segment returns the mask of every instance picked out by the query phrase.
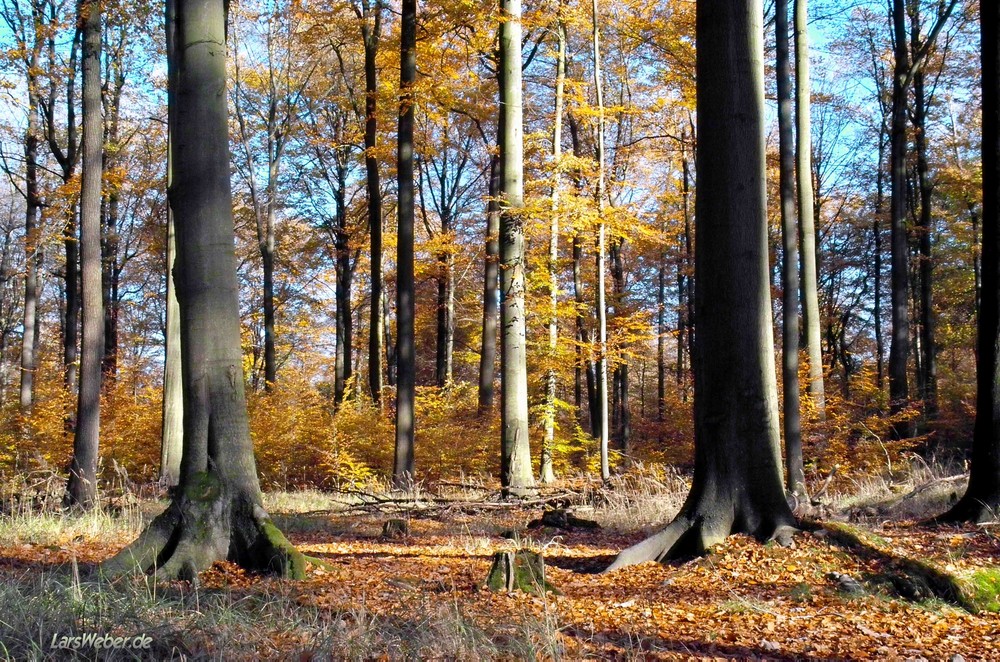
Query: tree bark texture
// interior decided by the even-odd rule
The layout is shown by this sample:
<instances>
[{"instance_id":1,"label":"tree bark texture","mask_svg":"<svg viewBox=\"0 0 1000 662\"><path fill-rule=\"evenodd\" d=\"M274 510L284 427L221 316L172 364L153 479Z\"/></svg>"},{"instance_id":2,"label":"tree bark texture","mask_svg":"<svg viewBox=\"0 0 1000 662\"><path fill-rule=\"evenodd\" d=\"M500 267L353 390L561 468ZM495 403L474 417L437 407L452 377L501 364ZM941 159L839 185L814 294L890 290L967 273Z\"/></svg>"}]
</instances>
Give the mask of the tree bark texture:
<instances>
[{"instance_id":1,"label":"tree bark texture","mask_svg":"<svg viewBox=\"0 0 1000 662\"><path fill-rule=\"evenodd\" d=\"M808 392L821 419L825 418L825 391L817 281L817 240L815 225L818 220L814 214L813 170L811 162L811 92L808 35L808 0L794 0L795 68L795 103L797 135L796 171L799 209L799 230L801 234L801 270L802 314L807 352L809 359L809 377Z\"/></svg>"},{"instance_id":2,"label":"tree bark texture","mask_svg":"<svg viewBox=\"0 0 1000 662\"><path fill-rule=\"evenodd\" d=\"M691 491L678 517L661 532L620 553L609 570L641 562L699 553L732 533L748 533L760 539L785 538L794 522L782 486L777 394L771 322L765 192L765 158L763 124L763 11L760 0L702 0L697 7L697 77L715 84L698 86L698 110L696 232L696 315L699 325L695 348L695 472Z\"/></svg>"},{"instance_id":3,"label":"tree bark texture","mask_svg":"<svg viewBox=\"0 0 1000 662\"><path fill-rule=\"evenodd\" d=\"M795 211L795 175L791 83L788 29L788 0L775 0L776 69L778 104L780 178L779 187L782 233L782 321L783 422L787 479L787 488L791 493L805 494L805 481L802 448L799 382L798 376L799 360L798 238Z\"/></svg>"},{"instance_id":4,"label":"tree bark texture","mask_svg":"<svg viewBox=\"0 0 1000 662\"><path fill-rule=\"evenodd\" d=\"M523 158L521 24L521 0L501 0L502 22L500 28L500 66L502 70L502 88L500 126L500 155L501 193L499 249L500 268L501 352L501 485L505 494L517 496L532 491L534 486L529 439L526 353L525 260L523 202Z\"/></svg>"},{"instance_id":5,"label":"tree bark texture","mask_svg":"<svg viewBox=\"0 0 1000 662\"><path fill-rule=\"evenodd\" d=\"M393 483L398 488L407 488L412 484L414 473L414 439L415 423L414 408L415 386L414 325L414 166L413 159L414 99L412 90L416 77L416 0L402 0L400 91L397 162L398 186L396 375L397 385L396 427Z\"/></svg>"},{"instance_id":6,"label":"tree bark texture","mask_svg":"<svg viewBox=\"0 0 1000 662\"><path fill-rule=\"evenodd\" d=\"M223 0L176 0L176 72L167 98L176 111L172 145L174 171L168 196L175 215L177 246L177 290L181 314L184 397L184 443L180 484L169 507L149 525L136 541L101 566L109 574L156 569L157 578L193 579L216 560L228 559L249 569L302 578L305 560L272 523L262 505L249 429L243 377L230 178L226 80L225 8Z\"/></svg>"},{"instance_id":7,"label":"tree bark texture","mask_svg":"<svg viewBox=\"0 0 1000 662\"><path fill-rule=\"evenodd\" d=\"M78 6L78 19L83 28L82 84L83 90L83 130L80 208L83 328L81 352L80 379L73 451L65 501L67 505L88 509L97 505L97 471L100 431L100 412L102 365L104 353L104 323L101 248L101 204L103 128L101 98L101 10L98 0L81 0Z\"/></svg>"}]
</instances>

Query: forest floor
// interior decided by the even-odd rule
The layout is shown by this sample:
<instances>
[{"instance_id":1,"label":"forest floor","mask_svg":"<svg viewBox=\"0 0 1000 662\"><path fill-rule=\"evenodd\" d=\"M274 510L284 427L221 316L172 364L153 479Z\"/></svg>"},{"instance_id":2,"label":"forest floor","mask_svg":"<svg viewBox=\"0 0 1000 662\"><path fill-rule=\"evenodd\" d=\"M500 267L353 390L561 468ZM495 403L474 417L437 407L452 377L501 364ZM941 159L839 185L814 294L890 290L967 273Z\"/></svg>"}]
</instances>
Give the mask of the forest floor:
<instances>
[{"instance_id":1,"label":"forest floor","mask_svg":"<svg viewBox=\"0 0 1000 662\"><path fill-rule=\"evenodd\" d=\"M602 524L601 529L524 528L542 513L541 506L515 507L488 500L488 489L458 489L403 504L386 495L269 494L268 507L295 545L323 563L311 564L306 581L294 582L247 575L231 564L218 564L195 584L130 577L116 582L88 579L87 570L125 544L160 505L148 499L79 519L55 513L6 512L0 518L0 659L64 659L70 653L52 647L62 637L92 633L152 638L151 648L143 652L78 650L80 658L147 659L690 659L694 658L940 660L1000 659L1000 526L920 526L914 518L926 509L945 505L962 481L925 475L921 481L855 483L853 491L831 498L821 526L797 536L790 549L734 535L705 556L669 565L650 563L607 574L597 574L618 552L668 520L683 499L685 486L681 477L632 476L606 488L571 485L557 487L552 494L582 494L589 503L575 512ZM544 554L547 578L559 593L492 592L484 586L494 552L528 547ZM387 537L382 528L389 518L405 519L409 532Z\"/></svg>"}]
</instances>

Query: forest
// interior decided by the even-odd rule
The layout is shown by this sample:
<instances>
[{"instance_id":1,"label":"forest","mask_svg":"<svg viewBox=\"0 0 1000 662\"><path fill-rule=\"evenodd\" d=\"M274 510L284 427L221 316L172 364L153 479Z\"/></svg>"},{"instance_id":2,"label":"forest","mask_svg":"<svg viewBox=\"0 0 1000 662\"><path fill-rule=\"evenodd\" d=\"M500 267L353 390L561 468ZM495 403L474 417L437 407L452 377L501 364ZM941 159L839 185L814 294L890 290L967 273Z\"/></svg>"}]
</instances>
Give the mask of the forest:
<instances>
[{"instance_id":1,"label":"forest","mask_svg":"<svg viewBox=\"0 0 1000 662\"><path fill-rule=\"evenodd\" d=\"M694 659L991 659L1000 640L1000 237L998 230L1000 84L997 3L968 0L536 0L326 0L0 0L0 657L7 659Z\"/></svg>"}]
</instances>

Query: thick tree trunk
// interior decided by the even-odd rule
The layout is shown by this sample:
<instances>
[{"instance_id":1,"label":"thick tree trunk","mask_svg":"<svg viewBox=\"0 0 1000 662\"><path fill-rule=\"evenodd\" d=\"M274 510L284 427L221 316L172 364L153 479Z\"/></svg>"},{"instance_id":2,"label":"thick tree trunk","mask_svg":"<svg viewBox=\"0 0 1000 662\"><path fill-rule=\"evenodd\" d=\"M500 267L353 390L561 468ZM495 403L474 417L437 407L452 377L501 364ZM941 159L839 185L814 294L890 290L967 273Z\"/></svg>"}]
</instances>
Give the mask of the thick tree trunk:
<instances>
[{"instance_id":1,"label":"thick tree trunk","mask_svg":"<svg viewBox=\"0 0 1000 662\"><path fill-rule=\"evenodd\" d=\"M598 331L596 378L598 403L597 407L598 417L595 426L599 442L601 475L603 480L610 478L610 468L608 452L609 434L607 367L607 314L605 297L606 291L605 279L606 229L603 216L605 200L604 135L604 119L603 88L601 75L598 6L597 0L592 0L592 44L594 60L594 82L598 116L596 161L598 169L596 195L598 218L596 260L596 309Z\"/></svg>"},{"instance_id":2,"label":"thick tree trunk","mask_svg":"<svg viewBox=\"0 0 1000 662\"><path fill-rule=\"evenodd\" d=\"M646 561L699 553L732 533L748 533L760 539L786 538L795 522L783 493L769 290L763 123L763 11L760 0L702 0L697 7L697 80L714 82L698 88L697 190L696 314L699 322L695 360L695 470L692 489L678 517L661 532L620 553L608 570Z\"/></svg>"},{"instance_id":3,"label":"thick tree trunk","mask_svg":"<svg viewBox=\"0 0 1000 662\"><path fill-rule=\"evenodd\" d=\"M566 31L562 15L565 2L560 2L557 36L555 105L552 138L552 154L554 169L551 197L551 216L549 232L548 275L549 312L548 329L548 345L550 366L546 375L546 390L544 432L540 462L540 482L546 484L554 482L553 456L555 440L557 374L555 366L558 343L558 282L559 278L558 251L562 147L562 123L566 61Z\"/></svg>"},{"instance_id":4,"label":"thick tree trunk","mask_svg":"<svg viewBox=\"0 0 1000 662\"><path fill-rule=\"evenodd\" d=\"M882 316L882 287L883 255L882 219L884 214L884 178L885 122L883 117L879 132L878 166L876 176L876 194L875 207L872 221L873 241L873 278L874 284L873 303L874 330L876 346L876 383L880 392L884 387L885 364L884 339Z\"/></svg>"},{"instance_id":5,"label":"thick tree trunk","mask_svg":"<svg viewBox=\"0 0 1000 662\"><path fill-rule=\"evenodd\" d=\"M416 0L402 0L400 87L400 100L398 128L397 174L398 178L397 285L397 311L396 368L397 390L396 425L393 483L395 487L404 489L410 486L414 478L414 429L415 366L414 345L414 197L413 140L414 116L412 90L416 77Z\"/></svg>"},{"instance_id":6,"label":"thick tree trunk","mask_svg":"<svg viewBox=\"0 0 1000 662\"><path fill-rule=\"evenodd\" d=\"M304 559L270 521L262 505L250 435L244 391L229 164L228 124L226 102L225 13L223 0L176 0L177 23L176 74L168 96L171 105L177 107L173 147L175 171L169 195L177 227L177 288L182 318L184 393L184 447L180 485L169 507L129 546L101 566L109 574L156 569L157 579L193 579L216 560L228 559L247 568L297 577L304 575Z\"/></svg>"},{"instance_id":7,"label":"thick tree trunk","mask_svg":"<svg viewBox=\"0 0 1000 662\"><path fill-rule=\"evenodd\" d=\"M501 483L504 494L520 495L533 491L534 485L529 441L526 355L525 260L523 202L523 142L522 109L521 0L501 0L502 22L500 28L500 62L502 86L500 125L500 170L501 174L500 243L501 373Z\"/></svg>"},{"instance_id":8,"label":"thick tree trunk","mask_svg":"<svg viewBox=\"0 0 1000 662\"><path fill-rule=\"evenodd\" d=\"M796 101L795 105L797 132L796 175L798 187L799 217L799 228L801 235L801 281L803 322L807 352L809 359L809 377L808 392L821 419L825 419L825 394L821 340L821 329L817 285L817 252L814 207L811 156L811 95L808 37L808 25L807 0L794 0L795 63Z\"/></svg>"},{"instance_id":9,"label":"thick tree trunk","mask_svg":"<svg viewBox=\"0 0 1000 662\"><path fill-rule=\"evenodd\" d=\"M382 223L380 177L377 153L377 103L378 97L377 56L380 39L383 4L382 0L376 0L373 7L368 1L362 3L362 35L364 46L365 87L366 91L365 114L365 146L366 186L370 239L371 275L368 357L368 387L374 403L378 406L381 401L382 379L382 355L384 339L384 327L382 323L381 305L383 294L382 269Z\"/></svg>"},{"instance_id":10,"label":"thick tree trunk","mask_svg":"<svg viewBox=\"0 0 1000 662\"><path fill-rule=\"evenodd\" d=\"M83 308L83 333L81 351L80 381L73 452L65 504L88 509L97 505L97 470L100 421L101 370L104 351L104 316L102 296L101 235L101 199L103 124L101 114L101 12L98 0L82 0L78 6L78 19L83 28L82 82L83 90L83 114L82 175L80 201L80 238Z\"/></svg>"},{"instance_id":11,"label":"thick tree trunk","mask_svg":"<svg viewBox=\"0 0 1000 662\"><path fill-rule=\"evenodd\" d=\"M775 0L776 66L778 109L780 171L779 178L783 252L782 257L782 309L783 313L782 342L783 421L788 492L798 495L805 494L805 482L802 446L798 371L799 361L798 238L795 213L795 165L793 135L793 105L791 91L788 28L788 0Z\"/></svg>"},{"instance_id":12,"label":"thick tree trunk","mask_svg":"<svg viewBox=\"0 0 1000 662\"><path fill-rule=\"evenodd\" d=\"M490 159L489 171L488 198L486 214L486 226L484 270L482 336L479 373L478 400L479 411L481 415L493 409L498 318L499 240L500 216L499 209L500 165L498 156L494 155Z\"/></svg>"},{"instance_id":13,"label":"thick tree trunk","mask_svg":"<svg viewBox=\"0 0 1000 662\"><path fill-rule=\"evenodd\" d=\"M982 231L983 235L982 270L982 296L978 324L977 405L969 486L965 494L953 508L942 517L946 520L984 522L997 520L1000 509L1000 357L997 350L1000 337L1000 50L998 30L1000 26L1000 3L980 2L982 81L982 161L983 183Z\"/></svg>"}]
</instances>

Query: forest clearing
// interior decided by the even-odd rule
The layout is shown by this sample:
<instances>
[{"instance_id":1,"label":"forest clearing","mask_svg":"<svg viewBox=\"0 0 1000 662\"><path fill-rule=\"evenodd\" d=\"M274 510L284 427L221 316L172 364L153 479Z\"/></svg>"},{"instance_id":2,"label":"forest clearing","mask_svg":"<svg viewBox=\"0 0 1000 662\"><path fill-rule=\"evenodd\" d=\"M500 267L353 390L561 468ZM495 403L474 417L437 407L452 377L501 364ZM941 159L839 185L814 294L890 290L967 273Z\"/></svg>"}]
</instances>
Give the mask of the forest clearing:
<instances>
[{"instance_id":1,"label":"forest clearing","mask_svg":"<svg viewBox=\"0 0 1000 662\"><path fill-rule=\"evenodd\" d=\"M792 549L733 536L703 556L665 565L653 563L599 575L618 551L673 515L688 489L680 476L642 471L616 477L606 489L596 482L559 485L540 500L579 504L573 512L601 523L601 529L526 527L543 509L491 501L486 486L450 487L409 500L386 494L297 492L268 494L266 507L300 550L316 559L304 581L291 583L248 573L231 563L217 563L194 584L133 577L109 582L88 577L88 570L137 534L142 518L164 503L132 498L115 512L70 519L57 510L2 516L0 530L6 543L0 555L3 613L0 623L5 658L62 659L68 652L52 649L53 637L93 632L152 637L152 648L142 654L108 651L100 659L655 659L729 658L746 659L994 660L999 643L1000 531L994 526L919 526L914 519L945 504L963 483L922 470L893 483L872 480L824 498L829 525L796 536ZM485 585L494 552L523 547L542 552L553 593L491 591ZM973 602L946 593L920 574L937 571L957 580ZM385 523L396 518L407 522L407 532L384 533Z\"/></svg>"}]
</instances>

